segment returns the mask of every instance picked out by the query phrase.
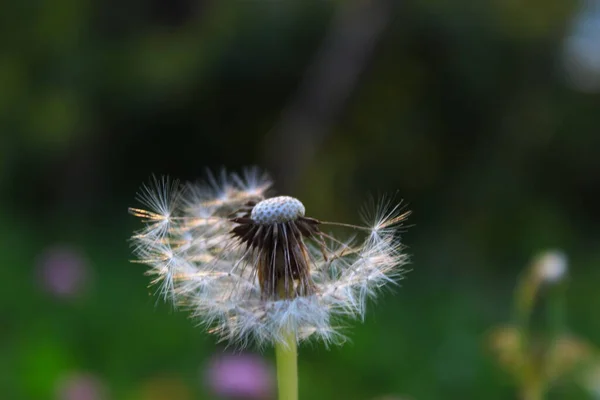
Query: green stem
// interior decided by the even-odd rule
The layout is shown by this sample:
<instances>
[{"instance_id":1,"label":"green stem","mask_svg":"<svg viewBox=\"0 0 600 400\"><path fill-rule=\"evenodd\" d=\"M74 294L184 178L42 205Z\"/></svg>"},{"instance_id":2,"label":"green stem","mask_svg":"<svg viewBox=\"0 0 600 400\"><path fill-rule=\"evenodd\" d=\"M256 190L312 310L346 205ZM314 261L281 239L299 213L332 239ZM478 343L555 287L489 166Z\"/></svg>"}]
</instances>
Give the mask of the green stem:
<instances>
[{"instance_id":1,"label":"green stem","mask_svg":"<svg viewBox=\"0 0 600 400\"><path fill-rule=\"evenodd\" d=\"M284 341L275 345L276 360L277 368L278 394L278 400L298 400L298 385L297 362L297 349L296 338L294 332L290 332L284 336Z\"/></svg>"},{"instance_id":2,"label":"green stem","mask_svg":"<svg viewBox=\"0 0 600 400\"><path fill-rule=\"evenodd\" d=\"M535 300L540 284L539 279L534 275L532 271L527 270L520 278L516 287L514 311L516 324L518 325L522 332L529 332L530 319L534 306Z\"/></svg>"}]
</instances>

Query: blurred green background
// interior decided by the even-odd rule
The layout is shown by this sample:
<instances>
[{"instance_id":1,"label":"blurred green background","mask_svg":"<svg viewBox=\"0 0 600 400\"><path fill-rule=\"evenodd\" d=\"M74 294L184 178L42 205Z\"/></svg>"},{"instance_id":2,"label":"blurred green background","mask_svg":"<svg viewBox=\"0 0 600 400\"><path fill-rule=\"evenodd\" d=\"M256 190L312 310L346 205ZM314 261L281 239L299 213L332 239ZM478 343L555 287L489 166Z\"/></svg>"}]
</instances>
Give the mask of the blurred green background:
<instances>
[{"instance_id":1,"label":"blurred green background","mask_svg":"<svg viewBox=\"0 0 600 400\"><path fill-rule=\"evenodd\" d=\"M214 398L204 376L208 364L224 348L181 313L151 295L143 266L132 264L128 238L139 223L126 213L142 183L153 173L192 181L203 177L207 168L237 170L255 164L271 171L278 192L300 197L312 217L358 223L358 210L370 194L396 193L413 212L403 239L413 262L400 288L382 295L363 323L349 322L349 344L328 349L316 344L300 348L300 394L302 399L371 399L387 396L415 399L515 399L518 389L487 349L486 335L494 326L510 322L514 287L520 272L538 252L557 247L569 257L566 302L567 329L593 344L600 344L599 248L600 196L600 7L596 1L543 0L366 1L68 0L4 1L0 7L0 256L2 275L0 295L0 397L4 399L103 399L176 400ZM574 379L556 384L548 398L563 399L595 398ZM64 395L65 379L84 376L97 389ZM271 351L262 354L270 363Z\"/></svg>"}]
</instances>

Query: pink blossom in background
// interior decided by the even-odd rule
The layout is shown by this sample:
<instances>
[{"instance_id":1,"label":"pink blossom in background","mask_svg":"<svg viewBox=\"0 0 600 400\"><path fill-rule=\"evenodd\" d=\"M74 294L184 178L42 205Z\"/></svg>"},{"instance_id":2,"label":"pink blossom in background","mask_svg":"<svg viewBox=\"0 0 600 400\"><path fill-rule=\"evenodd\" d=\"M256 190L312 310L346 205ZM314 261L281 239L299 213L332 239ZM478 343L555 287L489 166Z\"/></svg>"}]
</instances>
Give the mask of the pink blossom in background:
<instances>
[{"instance_id":1,"label":"pink blossom in background","mask_svg":"<svg viewBox=\"0 0 600 400\"><path fill-rule=\"evenodd\" d=\"M83 373L72 373L58 382L56 393L56 400L108 400L106 387L99 378L91 374Z\"/></svg>"},{"instance_id":2,"label":"pink blossom in background","mask_svg":"<svg viewBox=\"0 0 600 400\"><path fill-rule=\"evenodd\" d=\"M45 291L58 297L66 298L75 297L83 293L89 281L89 267L85 258L77 249L66 246L55 246L47 249L38 257L37 266L38 280Z\"/></svg>"},{"instance_id":3,"label":"pink blossom in background","mask_svg":"<svg viewBox=\"0 0 600 400\"><path fill-rule=\"evenodd\" d=\"M206 371L206 382L211 391L217 396L226 398L249 399L270 399L274 398L274 381L273 370L270 364L260 357L256 355L246 354L228 354L216 356L209 364Z\"/></svg>"}]
</instances>

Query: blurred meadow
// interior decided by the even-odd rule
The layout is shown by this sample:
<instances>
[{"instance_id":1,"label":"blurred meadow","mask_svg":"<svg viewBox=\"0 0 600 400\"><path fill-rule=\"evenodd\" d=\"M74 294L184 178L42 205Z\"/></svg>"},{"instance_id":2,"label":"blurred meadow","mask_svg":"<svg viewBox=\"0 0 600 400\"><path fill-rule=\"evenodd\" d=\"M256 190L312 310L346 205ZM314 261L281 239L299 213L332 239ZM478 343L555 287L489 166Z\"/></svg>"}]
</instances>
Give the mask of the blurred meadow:
<instances>
[{"instance_id":1,"label":"blurred meadow","mask_svg":"<svg viewBox=\"0 0 600 400\"><path fill-rule=\"evenodd\" d=\"M349 321L344 331L351 339L344 346L327 348L317 343L300 347L300 399L600 399L600 245L600 0L465 1L323 0L168 0L26 0L0 4L0 226L0 398L12 400L177 400L235 398L273 399L273 353L250 347L240 354L218 343L185 315L153 295L142 265L134 264L128 239L140 223L127 213L139 188L153 173L192 182L205 177L206 169L236 171L253 164L271 172L277 192L299 197L312 217L359 223L359 208L372 196L388 193L402 199L412 214L402 238L412 259L403 282L369 305L366 321Z\"/></svg>"}]
</instances>

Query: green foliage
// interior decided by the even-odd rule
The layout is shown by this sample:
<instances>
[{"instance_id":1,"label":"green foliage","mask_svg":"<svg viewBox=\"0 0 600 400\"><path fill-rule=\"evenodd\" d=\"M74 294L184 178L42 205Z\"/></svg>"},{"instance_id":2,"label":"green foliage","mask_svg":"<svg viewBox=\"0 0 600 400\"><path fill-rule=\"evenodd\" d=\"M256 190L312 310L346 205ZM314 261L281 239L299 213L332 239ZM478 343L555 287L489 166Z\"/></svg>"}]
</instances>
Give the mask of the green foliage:
<instances>
[{"instance_id":1,"label":"green foliage","mask_svg":"<svg viewBox=\"0 0 600 400\"><path fill-rule=\"evenodd\" d=\"M88 371L102 378L114 399L143 400L151 393L180 389L194 398L210 398L199 371L221 347L184 316L150 295L142 268L127 261L132 258L126 239L132 230L126 211L139 185L153 172L191 180L201 177L204 166L236 168L249 164L270 165L278 175L284 167L272 164L273 153L294 154L294 145L271 146L281 114L294 100L304 73L313 61L342 2L309 1L187 2L37 0L2 3L0 16L0 254L4 281L0 295L0 386L3 399L52 399L58 382L70 371ZM598 185L600 181L598 95L578 93L566 87L560 64L561 45L574 5L569 1L495 1L483 2L418 0L394 3L393 15L341 110L320 140L305 144L315 151L305 165L294 193L317 218L351 221L369 193L397 192L414 212L404 239L412 256L412 270L398 289L383 296L364 323L348 322L349 344L327 350L318 345L300 348L300 399L369 399L384 395L405 395L415 399L512 399L517 387L493 361L485 344L491 327L507 322L516 275L531 256L546 248L561 248L572 258L565 309L569 327L597 347L600 341L598 281ZM82 250L92 270L91 283L83 295L74 299L55 298L41 289L36 273L40 254L58 243ZM579 387L566 383L552 388L548 398L589 399Z\"/></svg>"}]
</instances>

